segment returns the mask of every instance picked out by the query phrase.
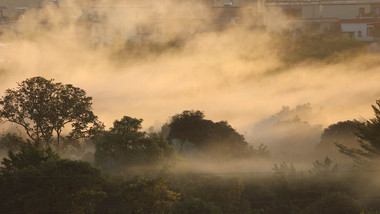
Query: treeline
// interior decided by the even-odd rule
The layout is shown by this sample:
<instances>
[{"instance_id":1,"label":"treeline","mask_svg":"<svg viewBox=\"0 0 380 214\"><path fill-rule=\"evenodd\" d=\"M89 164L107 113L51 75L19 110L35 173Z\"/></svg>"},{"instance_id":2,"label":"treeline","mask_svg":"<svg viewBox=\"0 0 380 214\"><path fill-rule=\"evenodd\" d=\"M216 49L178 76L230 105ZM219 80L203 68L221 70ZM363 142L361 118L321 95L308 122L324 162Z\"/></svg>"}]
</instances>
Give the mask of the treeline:
<instances>
[{"instance_id":1,"label":"treeline","mask_svg":"<svg viewBox=\"0 0 380 214\"><path fill-rule=\"evenodd\" d=\"M40 77L33 77L22 82L14 89L8 89L0 100L0 115L2 120L16 124L24 130L25 134L6 133L0 140L1 149L8 150L6 157L2 159L0 167L0 213L376 213L380 212L379 186L377 179L380 172L378 158L380 154L380 101L374 106L375 118L368 121L349 121L335 124L325 129L319 149L335 147L354 160L355 165L343 170L327 157L323 160L314 161L313 168L307 171L298 171L292 164L284 162L274 165L272 172L241 172L229 173L211 172L173 171L174 166L196 160L199 165L204 161L212 162L221 167L228 162L243 160L253 164L271 156L264 144L256 148L248 144L244 136L239 133L225 121L216 122L205 119L205 115L199 111L185 111L172 117L159 132L143 132L141 124L143 120L126 116L117 121L107 130L92 111L92 98L87 96L85 91L72 85L59 83ZM334 136L342 135L359 140L348 144L343 142L335 146ZM73 153L82 154L82 160L65 159L64 157ZM94 145L95 153L85 153L84 145Z\"/></svg>"}]
</instances>

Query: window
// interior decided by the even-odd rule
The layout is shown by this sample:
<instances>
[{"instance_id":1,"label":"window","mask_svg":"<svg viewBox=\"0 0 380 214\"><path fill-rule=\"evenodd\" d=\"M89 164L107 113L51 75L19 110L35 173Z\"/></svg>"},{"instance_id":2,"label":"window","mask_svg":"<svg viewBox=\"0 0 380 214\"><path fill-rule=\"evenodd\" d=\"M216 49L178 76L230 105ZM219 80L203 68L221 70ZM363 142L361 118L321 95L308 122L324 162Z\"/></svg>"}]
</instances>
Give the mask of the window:
<instances>
[{"instance_id":1,"label":"window","mask_svg":"<svg viewBox=\"0 0 380 214\"><path fill-rule=\"evenodd\" d=\"M373 29L374 29L372 25L371 25L367 27L367 36L372 37L374 36L374 34L373 31L374 33Z\"/></svg>"},{"instance_id":2,"label":"window","mask_svg":"<svg viewBox=\"0 0 380 214\"><path fill-rule=\"evenodd\" d=\"M364 15L365 11L364 8L359 8L359 16L360 16Z\"/></svg>"},{"instance_id":3,"label":"window","mask_svg":"<svg viewBox=\"0 0 380 214\"><path fill-rule=\"evenodd\" d=\"M358 31L358 37L362 37L362 31Z\"/></svg>"}]
</instances>

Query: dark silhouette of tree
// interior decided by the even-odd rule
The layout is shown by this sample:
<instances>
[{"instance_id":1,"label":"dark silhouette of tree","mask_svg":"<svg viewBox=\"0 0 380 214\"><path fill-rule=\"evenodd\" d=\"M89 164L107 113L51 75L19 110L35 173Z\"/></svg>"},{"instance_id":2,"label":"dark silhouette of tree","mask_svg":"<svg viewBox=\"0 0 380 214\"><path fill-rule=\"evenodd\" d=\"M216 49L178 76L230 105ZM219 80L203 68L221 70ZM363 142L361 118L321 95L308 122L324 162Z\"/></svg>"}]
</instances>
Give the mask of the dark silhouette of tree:
<instances>
[{"instance_id":1,"label":"dark silhouette of tree","mask_svg":"<svg viewBox=\"0 0 380 214\"><path fill-rule=\"evenodd\" d=\"M329 125L328 127L324 129L320 137L320 143L316 145L316 149L321 155L330 157L334 159L335 161L344 162L350 161L348 156L342 154L336 144L341 144L347 147L359 148L357 141L358 139L355 133L358 131L357 126L355 121L348 120L346 121L341 121L337 123Z\"/></svg>"},{"instance_id":2,"label":"dark silhouette of tree","mask_svg":"<svg viewBox=\"0 0 380 214\"><path fill-rule=\"evenodd\" d=\"M213 121L204 119L204 114L200 111L190 111L188 110L173 116L168 126L170 130L167 137L168 140L179 139L180 143L179 153L183 150L183 146L186 141L190 141L192 143L202 152L212 159L220 159L246 157L259 154L267 154L266 147L260 146L259 150L256 150L246 142L245 138L229 125L227 121L213 122Z\"/></svg>"},{"instance_id":3,"label":"dark silhouette of tree","mask_svg":"<svg viewBox=\"0 0 380 214\"><path fill-rule=\"evenodd\" d=\"M26 143L21 146L21 150L17 153L10 152L8 157L3 159L0 171L0 213L163 213L169 213L172 207L179 198L179 194L169 189L165 179L158 178L154 179L142 178L140 177L129 180L119 177L114 177L104 176L99 169L93 167L87 162L60 159L50 148L44 149L37 145L37 143Z\"/></svg>"},{"instance_id":4,"label":"dark silhouette of tree","mask_svg":"<svg viewBox=\"0 0 380 214\"><path fill-rule=\"evenodd\" d=\"M334 162L327 157L326 157L324 161L322 161L316 160L313 164L312 172L316 174L327 174L335 172L338 170L338 165L332 163Z\"/></svg>"},{"instance_id":5,"label":"dark silhouette of tree","mask_svg":"<svg viewBox=\"0 0 380 214\"><path fill-rule=\"evenodd\" d=\"M0 150L11 151L15 152L20 150L21 148L26 142L23 138L19 136L14 133L7 133L0 137Z\"/></svg>"},{"instance_id":6,"label":"dark silhouette of tree","mask_svg":"<svg viewBox=\"0 0 380 214\"><path fill-rule=\"evenodd\" d=\"M359 165L365 166L370 166L376 160L380 158L380 100L376 100L376 105L372 105L373 110L375 114L375 117L366 121L367 122L354 121L355 125L357 129L356 135L358 138L358 143L361 148L349 148L342 144L336 144L342 153L345 154L354 159L355 162Z\"/></svg>"},{"instance_id":7,"label":"dark silhouette of tree","mask_svg":"<svg viewBox=\"0 0 380 214\"><path fill-rule=\"evenodd\" d=\"M102 166L103 168L124 167L127 169L130 167L139 166L154 166L168 163L173 158L175 158L175 150L168 142L161 137L154 135L149 136L144 132L141 131L141 124L143 120L125 116L120 120L116 120L109 131L102 131L94 138L95 146L96 146L95 159L96 164Z\"/></svg>"},{"instance_id":8,"label":"dark silhouette of tree","mask_svg":"<svg viewBox=\"0 0 380 214\"><path fill-rule=\"evenodd\" d=\"M295 168L292 163L288 164L284 161L279 164L280 165L275 164L273 169L275 173L274 174L275 177L282 179L293 178L297 176L298 176L297 172Z\"/></svg>"},{"instance_id":9,"label":"dark silhouette of tree","mask_svg":"<svg viewBox=\"0 0 380 214\"><path fill-rule=\"evenodd\" d=\"M3 213L94 213L96 205L104 199L106 195L102 190L105 180L99 170L93 167L88 163L79 161L65 160L48 160L40 163L39 165L26 167L16 172L11 176L6 176L0 184L0 212Z\"/></svg>"},{"instance_id":10,"label":"dark silhouette of tree","mask_svg":"<svg viewBox=\"0 0 380 214\"><path fill-rule=\"evenodd\" d=\"M333 147L335 147L335 143L338 143L343 144L347 146L352 146L356 144L357 140L356 134L354 134L358 131L357 128L356 123L353 121L348 120L346 121L341 121L335 124L330 124L327 128L323 130L323 132L321 136L321 141L319 145L316 146L320 149L330 149Z\"/></svg>"},{"instance_id":11,"label":"dark silhouette of tree","mask_svg":"<svg viewBox=\"0 0 380 214\"><path fill-rule=\"evenodd\" d=\"M49 80L42 77L33 77L18 84L17 89L10 89L6 90L5 95L0 100L0 115L2 119L19 125L23 127L29 137L34 141L44 143L46 147L50 146L52 142L54 133L56 137L57 148L59 149L63 130L67 125L71 125L71 131L68 137L76 139L85 137L91 131L90 127L91 123L95 127L101 126L97 120L97 118L92 111L92 98L87 96L85 91L70 84L55 83L52 78Z\"/></svg>"},{"instance_id":12,"label":"dark silhouette of tree","mask_svg":"<svg viewBox=\"0 0 380 214\"><path fill-rule=\"evenodd\" d=\"M24 142L20 147L18 152L13 152L11 149L8 153L8 157L4 158L1 162L0 169L0 174L6 176L14 175L14 174L23 169L33 166L35 167L39 165L43 162L51 160L58 160L60 157L49 148L45 150L41 149L38 144L33 144L28 142Z\"/></svg>"}]
</instances>

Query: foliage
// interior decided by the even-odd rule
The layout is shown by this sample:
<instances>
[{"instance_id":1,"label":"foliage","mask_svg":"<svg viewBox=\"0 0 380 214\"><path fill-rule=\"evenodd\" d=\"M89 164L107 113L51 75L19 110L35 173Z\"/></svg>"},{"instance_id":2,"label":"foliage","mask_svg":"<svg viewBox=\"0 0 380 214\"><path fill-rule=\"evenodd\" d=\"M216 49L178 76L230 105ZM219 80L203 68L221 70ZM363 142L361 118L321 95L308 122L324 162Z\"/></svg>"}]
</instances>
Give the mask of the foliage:
<instances>
[{"instance_id":1,"label":"foliage","mask_svg":"<svg viewBox=\"0 0 380 214\"><path fill-rule=\"evenodd\" d=\"M332 193L327 193L323 195L320 199L315 201L308 206L302 213L303 214L318 214L322 213L327 214L355 214L359 213L359 209L354 200L345 194L338 192L334 192Z\"/></svg>"},{"instance_id":2,"label":"foliage","mask_svg":"<svg viewBox=\"0 0 380 214\"><path fill-rule=\"evenodd\" d=\"M8 157L3 159L1 162L2 166L0 166L0 174L7 176L14 175L19 171L26 168L33 166L37 166L46 161L53 160L57 160L59 159L58 155L53 152L50 148L44 150L40 148L39 144L23 143L19 151L15 153L11 149L8 153Z\"/></svg>"},{"instance_id":3,"label":"foliage","mask_svg":"<svg viewBox=\"0 0 380 214\"><path fill-rule=\"evenodd\" d=\"M323 130L323 132L321 136L321 147L326 146L333 145L337 142L341 142L345 144L348 142L356 141L356 137L355 133L357 132L357 128L355 122L353 121L348 120L346 121L341 121L335 124L330 124L327 128Z\"/></svg>"},{"instance_id":4,"label":"foliage","mask_svg":"<svg viewBox=\"0 0 380 214\"><path fill-rule=\"evenodd\" d=\"M31 165L16 172L10 176L6 176L1 194L1 206L6 212L25 213L93 213L96 205L106 196L101 187L104 181L99 170L92 167L87 163L83 162L67 160L51 160L40 163L36 166Z\"/></svg>"},{"instance_id":5,"label":"foliage","mask_svg":"<svg viewBox=\"0 0 380 214\"><path fill-rule=\"evenodd\" d=\"M345 154L354 159L354 160L358 165L371 167L372 164L377 164L373 162L380 158L380 100L375 101L378 106L372 105L375 115L375 117L365 122L355 121L354 122L357 129L357 133L358 141L360 148L349 148L342 144L336 144L342 153Z\"/></svg>"},{"instance_id":6,"label":"foliage","mask_svg":"<svg viewBox=\"0 0 380 214\"><path fill-rule=\"evenodd\" d=\"M353 182L347 182L343 179L350 177L346 175L342 176L338 174L332 173L327 176L319 171L315 173L305 173L297 172L291 164L282 163L279 167L277 164L277 170L272 179L267 178L245 181L247 182L244 196L252 205L252 210L258 210L263 209L263 213L290 213L315 213L310 210L306 212L314 203L320 201L327 195L333 195L337 193L341 193L352 200L354 195L352 186Z\"/></svg>"},{"instance_id":7,"label":"foliage","mask_svg":"<svg viewBox=\"0 0 380 214\"><path fill-rule=\"evenodd\" d=\"M175 158L176 156L174 148L166 141L161 137L155 135L147 136L146 133L141 131L141 127L142 119L138 119L125 116L120 120L116 120L110 130L101 132L94 138L95 146L96 146L95 159L96 164L107 169L119 169L122 167L128 170L133 170L134 167L148 167L161 166L169 163L171 159Z\"/></svg>"},{"instance_id":8,"label":"foliage","mask_svg":"<svg viewBox=\"0 0 380 214\"><path fill-rule=\"evenodd\" d=\"M353 147L357 146L357 138L355 133L358 131L355 121L348 120L346 121L341 121L337 123L329 125L326 129L324 129L322 134L320 138L320 143L315 147L319 152L323 152L323 154L331 157L342 159L347 159L348 157L341 154L335 144L338 143L347 146Z\"/></svg>"},{"instance_id":9,"label":"foliage","mask_svg":"<svg viewBox=\"0 0 380 214\"><path fill-rule=\"evenodd\" d=\"M331 161L327 156L323 162L321 162L318 160L313 163L313 167L312 172L318 174L323 174L337 172L338 168L337 164L333 165L333 161Z\"/></svg>"},{"instance_id":10,"label":"foliage","mask_svg":"<svg viewBox=\"0 0 380 214\"><path fill-rule=\"evenodd\" d=\"M242 158L251 157L255 155L260 155L264 156L267 155L266 147L262 146L257 150L256 150L246 142L244 136L240 134L225 121L215 122L204 119L205 115L200 111L185 111L180 114L174 115L168 125L170 129L167 138L168 140L179 139L181 144L179 152L182 153L184 141L189 141L194 144L202 152L212 159L219 160L231 158Z\"/></svg>"},{"instance_id":11,"label":"foliage","mask_svg":"<svg viewBox=\"0 0 380 214\"><path fill-rule=\"evenodd\" d=\"M139 178L135 181L124 183L122 192L125 192L125 200L123 200L130 213L168 213L175 202L178 200L179 194L169 190L166 184L166 181L162 179L154 179L152 180L143 178Z\"/></svg>"},{"instance_id":12,"label":"foliage","mask_svg":"<svg viewBox=\"0 0 380 214\"><path fill-rule=\"evenodd\" d=\"M296 170L292 163L288 165L286 162L283 162L279 165L275 164L273 169L275 173L275 176L281 177L285 177L292 176L296 174Z\"/></svg>"},{"instance_id":13,"label":"foliage","mask_svg":"<svg viewBox=\"0 0 380 214\"><path fill-rule=\"evenodd\" d=\"M19 136L14 133L7 133L1 137L0 140L0 150L4 150L8 151L9 150L13 152L19 151L21 148L26 142L23 138Z\"/></svg>"},{"instance_id":14,"label":"foliage","mask_svg":"<svg viewBox=\"0 0 380 214\"><path fill-rule=\"evenodd\" d=\"M360 175L353 175L330 173L326 177L326 172L333 172L334 168L332 163L328 158L323 161L315 161L313 173L300 173L290 164L284 163L274 166L275 176L265 175L218 176L193 174L183 175L166 175L168 180L160 178L146 178L140 177L129 180L119 177L104 177L99 170L95 169L88 164L80 161L61 160L52 158L47 160L42 158L39 162L20 167L12 173L0 174L0 205L2 213L127 213L263 213L359 213L357 201L353 199L356 194L367 195L375 195L378 191L373 178L361 179ZM368 206L366 210L378 210L377 200L373 199L373 205L364 200L359 203ZM21 150L19 154L26 157L11 160L26 160L30 153ZM31 150L35 152L41 150L37 145L28 143ZM372 193L368 192L370 188Z\"/></svg>"},{"instance_id":15,"label":"foliage","mask_svg":"<svg viewBox=\"0 0 380 214\"><path fill-rule=\"evenodd\" d=\"M241 200L241 197L244 190L244 185L241 180L237 177L228 178L224 178L220 176L204 175L185 175L183 176L177 176L169 178L169 183L172 188L173 189L181 194L181 195L189 197L198 198L204 201L209 203L213 203L224 213L247 213L250 209L250 205Z\"/></svg>"},{"instance_id":16,"label":"foliage","mask_svg":"<svg viewBox=\"0 0 380 214\"><path fill-rule=\"evenodd\" d=\"M179 198L179 194L169 189L164 179L159 178L155 179L151 179L140 177L124 182L123 181L114 183L113 187L107 189L109 190L108 197L101 203L100 203L97 209L97 213L127 213L140 214L148 213L161 214L168 213Z\"/></svg>"},{"instance_id":17,"label":"foliage","mask_svg":"<svg viewBox=\"0 0 380 214\"><path fill-rule=\"evenodd\" d=\"M72 129L69 135L72 138L79 138L84 137L90 132L89 123L98 126L97 118L92 111L92 98L87 96L85 91L70 84L55 83L52 79L50 80L40 77L35 77L27 79L20 83L16 89L7 89L4 96L0 99L0 116L7 121L17 124L24 128L27 134L33 141L38 142L45 143L48 148L51 144L55 132L57 139L57 148L59 148L62 132L66 125L71 125Z\"/></svg>"},{"instance_id":18,"label":"foliage","mask_svg":"<svg viewBox=\"0 0 380 214\"><path fill-rule=\"evenodd\" d=\"M202 200L203 199L187 197L183 201L179 202L175 205L173 209L172 214L220 214L222 213L218 207L217 207L212 203L208 203Z\"/></svg>"},{"instance_id":19,"label":"foliage","mask_svg":"<svg viewBox=\"0 0 380 214\"><path fill-rule=\"evenodd\" d=\"M273 165L274 174L259 173L217 176L209 174L164 174L165 178L149 177L117 177L106 175L86 162L61 159L48 145L54 142L53 134L56 130L52 113L62 111L57 103L62 97L52 92L53 96L47 95L58 85L64 88L62 84L36 78L24 80L37 82L19 84L18 90L8 90L22 95L8 105L3 97L1 114L5 114L5 109L19 102L14 108L14 118L30 123L27 127L32 140L24 140L15 134L6 134L0 138L0 149L9 149L8 156L2 160L0 167L0 213L155 213L159 214L168 213L232 213L244 214L253 213L284 214L299 213L303 214L326 213L375 213L380 211L377 194L380 189L378 185L376 170L347 173L337 173L337 165L327 157L322 161L316 160L309 174L297 171L293 165L285 162ZM95 161L105 169L112 168L116 170L125 169L129 172L136 172L137 167L152 172L151 166L161 166L169 163L177 157L174 148L158 134L148 134L142 131L142 120L125 116L121 120L116 120L110 130L92 129L85 124L77 134L74 126L70 135L61 139L64 145L78 146L78 137L83 137L84 132L91 131L96 148ZM256 149L248 145L244 138L225 121L217 122L206 120L203 113L199 111L186 111L172 117L167 134L169 139L178 139L182 142L191 141L210 158L216 160L263 155L267 153L266 147L262 145ZM338 145L342 152L354 158L358 163L368 166L380 157L380 99L376 106L372 106L376 117L365 122L347 121L331 125L325 130L323 135L330 140L339 135L351 137L356 131L360 148L349 148L345 145ZM303 123L292 115L290 120L277 120L277 124L286 126L292 123ZM36 89L35 97L22 103L19 98L31 92ZM52 98L46 105L52 106L43 106L46 97ZM36 109L28 113L27 106ZM76 115L68 110L68 117ZM16 115L22 112L25 106L24 116ZM51 112L42 115L39 110ZM284 114L289 115L289 110L284 109ZM309 109L307 105L299 108ZM62 115L55 118L63 120ZM40 117L47 120L42 122ZM87 103L91 106L89 98Z\"/></svg>"}]
</instances>

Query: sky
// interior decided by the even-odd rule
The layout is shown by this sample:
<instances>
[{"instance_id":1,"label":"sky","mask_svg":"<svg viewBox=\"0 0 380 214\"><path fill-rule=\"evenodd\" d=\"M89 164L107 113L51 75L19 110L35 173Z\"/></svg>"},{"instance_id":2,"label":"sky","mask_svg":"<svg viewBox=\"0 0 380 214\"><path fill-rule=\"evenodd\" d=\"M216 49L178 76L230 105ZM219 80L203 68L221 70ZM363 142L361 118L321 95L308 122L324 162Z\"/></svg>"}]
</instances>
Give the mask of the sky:
<instances>
[{"instance_id":1,"label":"sky","mask_svg":"<svg viewBox=\"0 0 380 214\"><path fill-rule=\"evenodd\" d=\"M78 37L79 28L76 19L81 11L75 10L76 17L53 8L46 8L44 13L52 28L36 30L36 23L20 23L17 27L17 33L6 31L0 38L0 95L8 88L17 88L17 83L34 76L41 76L84 89L93 99L94 112L109 128L113 121L125 115L144 119L143 125L146 129L153 126L157 129L172 116L186 110L203 110L207 118L215 121L226 120L240 132L252 135L254 125L278 112L285 106L293 108L298 105L310 103L315 116L307 120L312 124L320 124L324 126L343 120L369 118L373 115L370 105L380 98L379 71L380 61L377 54L369 53L363 54L351 59L332 63L322 62L306 62L286 68L278 55L279 49L275 44L275 39L270 32L253 31L243 24L219 31L209 31L188 35L184 45L177 49L168 49L159 53L146 50L130 59L122 57L119 51L125 47L115 42L109 47L95 49L88 45L88 37ZM104 24L116 40L118 29L123 29L122 36L132 35L132 30L141 23L131 15L111 11L108 16L108 21ZM183 35L184 20L172 15L171 19L173 23L167 30L164 42ZM173 4L169 1L156 8L161 14L169 14ZM182 6L178 13L189 12L187 7ZM32 17L37 12L32 10L25 15ZM203 12L204 17L208 16L207 12Z\"/></svg>"}]
</instances>

